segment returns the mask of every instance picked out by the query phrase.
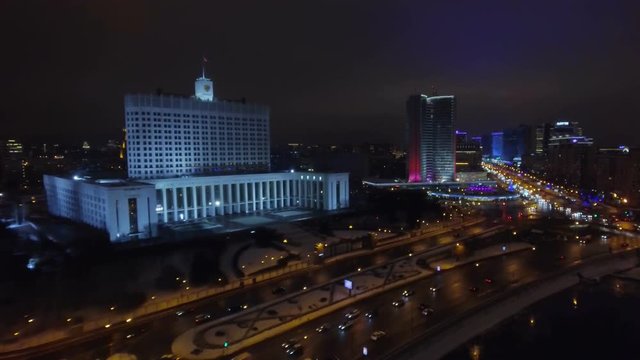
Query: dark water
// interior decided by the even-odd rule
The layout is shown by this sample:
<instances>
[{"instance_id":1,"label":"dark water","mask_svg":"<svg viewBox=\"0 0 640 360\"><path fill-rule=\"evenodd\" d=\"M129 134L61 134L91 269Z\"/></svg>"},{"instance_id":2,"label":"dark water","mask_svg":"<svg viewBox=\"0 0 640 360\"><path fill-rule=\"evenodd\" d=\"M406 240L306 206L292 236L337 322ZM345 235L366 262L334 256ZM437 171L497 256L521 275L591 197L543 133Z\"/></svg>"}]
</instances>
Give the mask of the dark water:
<instances>
[{"instance_id":1,"label":"dark water","mask_svg":"<svg viewBox=\"0 0 640 360\"><path fill-rule=\"evenodd\" d=\"M557 294L534 305L488 332L474 339L446 356L446 360L492 359L640 359L640 282L607 278L598 284L582 284Z\"/></svg>"}]
</instances>

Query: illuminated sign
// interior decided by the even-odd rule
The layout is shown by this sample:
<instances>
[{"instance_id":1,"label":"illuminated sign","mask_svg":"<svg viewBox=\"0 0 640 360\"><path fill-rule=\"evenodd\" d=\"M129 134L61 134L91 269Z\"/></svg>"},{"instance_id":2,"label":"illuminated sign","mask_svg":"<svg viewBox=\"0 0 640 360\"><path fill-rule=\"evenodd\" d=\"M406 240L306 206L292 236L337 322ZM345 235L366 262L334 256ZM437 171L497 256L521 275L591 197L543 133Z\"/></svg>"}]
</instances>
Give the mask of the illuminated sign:
<instances>
[{"instance_id":1,"label":"illuminated sign","mask_svg":"<svg viewBox=\"0 0 640 360\"><path fill-rule=\"evenodd\" d=\"M568 126L569 124L569 122L564 121L562 122L556 122L556 126Z\"/></svg>"},{"instance_id":2,"label":"illuminated sign","mask_svg":"<svg viewBox=\"0 0 640 360\"><path fill-rule=\"evenodd\" d=\"M347 279L344 280L344 285L346 289L352 290L353 286L352 281Z\"/></svg>"}]
</instances>

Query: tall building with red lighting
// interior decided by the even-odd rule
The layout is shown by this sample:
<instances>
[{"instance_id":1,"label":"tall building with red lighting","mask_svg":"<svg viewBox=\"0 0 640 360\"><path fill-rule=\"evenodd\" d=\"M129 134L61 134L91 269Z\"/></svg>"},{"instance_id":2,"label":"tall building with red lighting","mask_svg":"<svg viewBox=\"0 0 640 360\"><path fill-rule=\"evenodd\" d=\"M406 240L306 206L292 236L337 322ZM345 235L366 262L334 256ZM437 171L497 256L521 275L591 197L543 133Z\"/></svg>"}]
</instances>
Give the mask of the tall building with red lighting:
<instances>
[{"instance_id":1,"label":"tall building with red lighting","mask_svg":"<svg viewBox=\"0 0 640 360\"><path fill-rule=\"evenodd\" d=\"M456 110L455 96L429 96L420 94L411 95L407 101L407 160L408 182L442 182L455 181L455 148L454 125Z\"/></svg>"}]
</instances>

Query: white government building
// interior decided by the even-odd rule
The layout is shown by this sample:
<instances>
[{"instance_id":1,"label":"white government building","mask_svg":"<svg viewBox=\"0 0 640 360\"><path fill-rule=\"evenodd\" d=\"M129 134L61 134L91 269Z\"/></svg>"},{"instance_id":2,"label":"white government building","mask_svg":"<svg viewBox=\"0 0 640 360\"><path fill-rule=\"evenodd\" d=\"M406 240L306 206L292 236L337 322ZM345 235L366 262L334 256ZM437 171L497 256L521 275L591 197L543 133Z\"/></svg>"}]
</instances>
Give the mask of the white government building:
<instances>
[{"instance_id":1,"label":"white government building","mask_svg":"<svg viewBox=\"0 0 640 360\"><path fill-rule=\"evenodd\" d=\"M261 173L226 175L209 175L226 171L269 170L269 109L264 106L217 100L213 95L213 82L204 75L196 80L196 96L190 98L160 95L125 95L125 112L127 136L127 158L129 179L99 179L83 176L64 177L44 175L44 184L50 213L82 222L107 231L112 241L126 241L158 236L158 224L168 224L197 219L212 218L229 214L244 214L288 208L334 210L349 207L349 173L325 173L305 172Z\"/></svg>"}]
</instances>

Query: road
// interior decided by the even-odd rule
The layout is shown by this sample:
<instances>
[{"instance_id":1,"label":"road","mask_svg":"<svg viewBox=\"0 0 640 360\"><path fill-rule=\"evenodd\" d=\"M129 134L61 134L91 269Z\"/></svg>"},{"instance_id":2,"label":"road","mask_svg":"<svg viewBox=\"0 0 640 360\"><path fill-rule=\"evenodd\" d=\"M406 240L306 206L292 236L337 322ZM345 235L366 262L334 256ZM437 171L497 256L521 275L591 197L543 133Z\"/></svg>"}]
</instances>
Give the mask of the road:
<instances>
[{"instance_id":1,"label":"road","mask_svg":"<svg viewBox=\"0 0 640 360\"><path fill-rule=\"evenodd\" d=\"M242 291L235 291L195 303L187 308L192 310L182 317L176 317L174 310L162 312L152 319L141 322L134 321L124 328L108 330L89 341L83 341L53 352L46 352L31 358L38 359L69 359L88 360L103 359L116 352L127 352L136 354L141 359L158 359L164 354L169 354L172 341L177 336L194 326L194 316L203 313L212 314L214 319L228 315L226 307L240 305L254 306L275 299L278 295L273 295L272 290L278 287L283 287L289 292L301 290L306 286L324 283L342 275L353 272L360 268L364 268L387 262L393 259L404 256L411 252L421 251L437 245L453 242L455 238L452 233L422 240L409 244L404 244L352 258L347 258L330 263L306 273L297 273L285 279L276 279L248 287ZM463 236L476 234L495 224L482 224L456 231Z\"/></svg>"},{"instance_id":2,"label":"road","mask_svg":"<svg viewBox=\"0 0 640 360\"><path fill-rule=\"evenodd\" d=\"M281 348L280 344L290 338L297 338L303 346L304 352L299 358L330 359L332 355L342 360L358 358L366 345L368 352L368 358L374 359L391 347L402 344L403 340L418 332L424 331L455 313L459 313L475 305L485 297L495 292L503 290L518 283L524 283L536 280L545 274L567 267L571 262L609 251L609 245L618 248L626 241L632 246L640 245L639 240L613 236L605 242L597 240L587 244L581 244L576 241L548 241L537 243L535 251L526 251L494 258L479 262L477 266L473 263L420 280L406 287L416 290L416 294L410 297L403 308L395 308L391 305L394 300L400 299L402 289L391 290L373 298L366 299L356 305L363 313L376 308L379 313L377 318L370 320L362 316L357 319L354 326L346 331L339 331L335 326L346 319L343 314L355 307L348 307L343 310L310 322L287 333L265 341L246 350L255 355L259 354L255 359L290 359ZM430 316L423 316L418 308L421 303L428 304L436 310ZM375 330L383 330L388 334L379 341L371 341L370 336ZM314 330L324 323L331 323L331 330L320 334ZM427 289L433 284L441 284L440 290L434 294ZM470 287L479 287L477 292L469 291ZM484 282L484 278L490 278L492 283L488 284Z\"/></svg>"},{"instance_id":3,"label":"road","mask_svg":"<svg viewBox=\"0 0 640 360\"><path fill-rule=\"evenodd\" d=\"M518 190L528 196L538 196L556 207L570 208L574 212L581 212L589 214L596 214L608 218L621 212L619 208L601 202L596 205L592 204L585 204L581 198L578 190L567 187L555 185L543 179L534 176L515 167L504 164L492 163L485 163L486 168L504 182L513 184Z\"/></svg>"}]
</instances>

